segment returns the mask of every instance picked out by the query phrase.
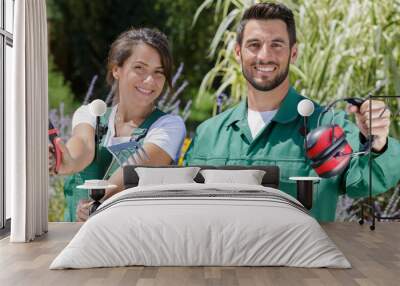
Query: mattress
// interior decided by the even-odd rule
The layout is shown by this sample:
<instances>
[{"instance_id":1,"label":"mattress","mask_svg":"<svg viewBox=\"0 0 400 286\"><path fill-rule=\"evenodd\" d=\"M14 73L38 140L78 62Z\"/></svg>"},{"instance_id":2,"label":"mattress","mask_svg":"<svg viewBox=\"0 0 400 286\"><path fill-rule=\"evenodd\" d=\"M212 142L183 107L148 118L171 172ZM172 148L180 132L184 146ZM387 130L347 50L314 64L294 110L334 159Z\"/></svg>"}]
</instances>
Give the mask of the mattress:
<instances>
[{"instance_id":1,"label":"mattress","mask_svg":"<svg viewBox=\"0 0 400 286\"><path fill-rule=\"evenodd\" d=\"M255 185L223 184L206 184L193 183L187 184L140 186L125 190L106 200L81 228L75 236L50 265L50 269L109 267L140 265L149 266L275 266L351 268L350 264L343 254L330 239L319 224L297 200L281 191L276 189Z\"/></svg>"}]
</instances>

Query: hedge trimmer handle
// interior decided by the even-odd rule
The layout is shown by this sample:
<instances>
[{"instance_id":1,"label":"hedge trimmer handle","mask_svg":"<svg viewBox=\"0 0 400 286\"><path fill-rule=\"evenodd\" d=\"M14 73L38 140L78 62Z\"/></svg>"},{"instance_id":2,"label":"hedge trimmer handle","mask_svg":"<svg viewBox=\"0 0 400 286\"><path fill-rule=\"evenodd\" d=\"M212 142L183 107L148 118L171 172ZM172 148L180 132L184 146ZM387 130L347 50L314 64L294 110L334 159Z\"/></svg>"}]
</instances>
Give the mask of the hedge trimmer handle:
<instances>
[{"instance_id":1,"label":"hedge trimmer handle","mask_svg":"<svg viewBox=\"0 0 400 286\"><path fill-rule=\"evenodd\" d=\"M61 164L62 158L62 154L61 149L59 144L60 144L61 139L59 136L59 130L56 128L54 126L50 120L49 119L49 124L48 133L49 139L52 144L54 148L54 152L53 153L55 156L56 161L55 172L58 173Z\"/></svg>"}]
</instances>

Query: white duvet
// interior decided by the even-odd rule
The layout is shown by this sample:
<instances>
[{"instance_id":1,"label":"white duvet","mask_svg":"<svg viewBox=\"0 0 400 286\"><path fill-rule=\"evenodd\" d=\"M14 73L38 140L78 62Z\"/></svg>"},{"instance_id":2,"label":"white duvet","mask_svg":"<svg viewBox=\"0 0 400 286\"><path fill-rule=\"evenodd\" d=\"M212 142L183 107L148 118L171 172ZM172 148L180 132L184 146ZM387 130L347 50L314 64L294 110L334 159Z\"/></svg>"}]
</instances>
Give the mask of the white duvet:
<instances>
[{"instance_id":1,"label":"white duvet","mask_svg":"<svg viewBox=\"0 0 400 286\"><path fill-rule=\"evenodd\" d=\"M103 267L136 265L155 266L279 266L351 268L350 264L341 252L329 238L315 219L310 216L300 203L290 196L276 189L252 185L214 184L194 184L187 184L137 187L125 190L104 202L97 211L81 228L72 240L50 265L50 269Z\"/></svg>"}]
</instances>

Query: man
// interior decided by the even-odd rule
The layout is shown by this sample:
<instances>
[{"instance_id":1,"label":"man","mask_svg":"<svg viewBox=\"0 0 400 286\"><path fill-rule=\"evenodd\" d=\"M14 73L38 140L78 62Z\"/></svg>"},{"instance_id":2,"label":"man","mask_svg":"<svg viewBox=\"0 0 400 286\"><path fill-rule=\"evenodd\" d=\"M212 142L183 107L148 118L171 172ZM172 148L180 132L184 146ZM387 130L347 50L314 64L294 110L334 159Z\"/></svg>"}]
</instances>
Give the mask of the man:
<instances>
[{"instance_id":1,"label":"man","mask_svg":"<svg viewBox=\"0 0 400 286\"><path fill-rule=\"evenodd\" d=\"M185 158L185 165L276 165L280 167L280 189L296 197L296 183L288 179L292 176L315 176L316 174L310 165L310 160L305 160L304 137L300 131L304 121L297 111L297 105L303 98L289 83L288 73L290 63L294 63L297 57L297 50L295 24L292 12L282 4L263 3L254 5L245 11L237 32L236 57L241 64L243 75L247 82L247 99L236 106L202 123L198 128ZM353 157L348 168L339 176L321 180L314 193L314 200L311 214L320 221L334 221L338 196L345 191L352 198L368 196L368 156ZM395 185L399 179L400 161L400 144L392 138L388 137L390 112L385 109L385 104L380 101L372 101L372 128L371 133L376 138L373 142L373 193L378 194ZM355 151L359 150L368 133L369 102L364 102L359 109L353 105L348 110L355 114L358 127L347 119L344 112L336 113L334 121L345 129L347 140ZM315 111L309 119L308 128L313 129L317 127L318 117L322 110L317 104ZM333 117L330 112L321 119L321 125L329 125Z\"/></svg>"}]
</instances>

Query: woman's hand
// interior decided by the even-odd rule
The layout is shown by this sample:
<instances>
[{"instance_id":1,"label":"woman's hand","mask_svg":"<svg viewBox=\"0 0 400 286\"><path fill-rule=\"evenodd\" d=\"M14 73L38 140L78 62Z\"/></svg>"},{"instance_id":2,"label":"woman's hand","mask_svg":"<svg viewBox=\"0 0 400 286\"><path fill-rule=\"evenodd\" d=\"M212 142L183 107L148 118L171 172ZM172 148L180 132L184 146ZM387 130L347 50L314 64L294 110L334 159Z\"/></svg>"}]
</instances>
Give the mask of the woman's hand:
<instances>
[{"instance_id":1,"label":"woman's hand","mask_svg":"<svg viewBox=\"0 0 400 286\"><path fill-rule=\"evenodd\" d=\"M84 222L88 219L89 215L89 211L93 203L93 201L91 200L80 200L77 206L76 211L76 220L79 222Z\"/></svg>"},{"instance_id":2,"label":"woman's hand","mask_svg":"<svg viewBox=\"0 0 400 286\"><path fill-rule=\"evenodd\" d=\"M60 139L57 143L61 152L61 162L58 170L56 172L56 160L55 149L53 145L51 144L48 145L48 160L49 172L51 175L58 174L64 175L73 173L74 167L74 161L68 149L65 145Z\"/></svg>"}]
</instances>

